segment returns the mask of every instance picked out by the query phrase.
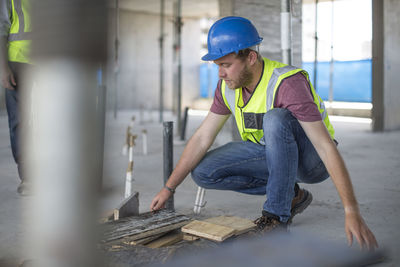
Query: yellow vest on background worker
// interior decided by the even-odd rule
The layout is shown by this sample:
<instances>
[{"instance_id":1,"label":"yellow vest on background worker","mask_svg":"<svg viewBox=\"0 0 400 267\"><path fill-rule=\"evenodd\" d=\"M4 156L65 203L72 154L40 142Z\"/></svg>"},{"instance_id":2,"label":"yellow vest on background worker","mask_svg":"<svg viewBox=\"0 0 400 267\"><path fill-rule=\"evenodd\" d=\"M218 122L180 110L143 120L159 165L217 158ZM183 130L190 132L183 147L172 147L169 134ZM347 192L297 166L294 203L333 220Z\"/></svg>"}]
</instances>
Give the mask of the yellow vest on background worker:
<instances>
[{"instance_id":1,"label":"yellow vest on background worker","mask_svg":"<svg viewBox=\"0 0 400 267\"><path fill-rule=\"evenodd\" d=\"M322 119L333 141L334 138L334 129L330 122L326 109L322 100L315 91L309 79L307 72L301 69L282 63L264 58L264 69L261 80L258 85L253 94L245 106L242 97L242 88L234 90L228 89L226 87L225 81L222 81L221 86L221 90L224 101L226 105L231 111L234 116L241 137L244 141L249 140L255 143L264 144L263 138L263 115L274 108L273 106L276 94L281 83L286 78L292 76L300 72L307 78L313 97L315 103L320 111Z\"/></svg>"},{"instance_id":2,"label":"yellow vest on background worker","mask_svg":"<svg viewBox=\"0 0 400 267\"><path fill-rule=\"evenodd\" d=\"M11 25L8 38L8 60L12 62L31 63L30 57L29 56L30 52L31 40L31 30L30 7L30 0L11 0L12 5L10 17L11 21Z\"/></svg>"}]
</instances>

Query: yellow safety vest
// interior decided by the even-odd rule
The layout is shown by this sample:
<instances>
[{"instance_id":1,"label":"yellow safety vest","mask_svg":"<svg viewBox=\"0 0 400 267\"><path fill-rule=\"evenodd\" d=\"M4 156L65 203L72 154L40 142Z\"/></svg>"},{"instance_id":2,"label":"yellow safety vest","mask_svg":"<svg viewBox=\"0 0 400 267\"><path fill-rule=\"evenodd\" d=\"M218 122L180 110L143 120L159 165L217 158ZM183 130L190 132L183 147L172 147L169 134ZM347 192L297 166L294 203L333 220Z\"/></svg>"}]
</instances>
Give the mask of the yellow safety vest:
<instances>
[{"instance_id":1,"label":"yellow safety vest","mask_svg":"<svg viewBox=\"0 0 400 267\"><path fill-rule=\"evenodd\" d=\"M221 90L224 101L226 105L234 116L241 137L244 141L249 140L255 143L264 144L263 135L263 117L265 113L274 108L275 97L280 85L283 80L300 72L306 77L310 86L314 101L320 112L323 121L332 139L334 139L334 129L330 122L326 109L322 100L315 91L309 79L308 73L304 70L275 61L264 58L264 67L262 77L251 97L246 105L244 105L242 94L242 88L238 88L234 90L227 88L224 80L221 84Z\"/></svg>"},{"instance_id":2,"label":"yellow safety vest","mask_svg":"<svg viewBox=\"0 0 400 267\"><path fill-rule=\"evenodd\" d=\"M11 25L9 34L8 39L8 60L14 62L31 63L29 55L30 53L31 39L31 28L30 9L30 5L29 0L11 0L12 4L11 14L10 15L11 21Z\"/></svg>"}]
</instances>

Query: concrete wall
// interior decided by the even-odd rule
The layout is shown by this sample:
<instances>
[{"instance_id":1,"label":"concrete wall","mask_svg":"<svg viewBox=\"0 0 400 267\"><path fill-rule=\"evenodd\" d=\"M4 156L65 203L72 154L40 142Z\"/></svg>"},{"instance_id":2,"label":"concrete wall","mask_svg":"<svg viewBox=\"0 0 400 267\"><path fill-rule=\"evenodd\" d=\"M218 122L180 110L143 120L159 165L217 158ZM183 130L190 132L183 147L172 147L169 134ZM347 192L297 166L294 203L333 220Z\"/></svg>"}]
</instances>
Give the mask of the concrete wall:
<instances>
[{"instance_id":1,"label":"concrete wall","mask_svg":"<svg viewBox=\"0 0 400 267\"><path fill-rule=\"evenodd\" d=\"M397 0L374 0L373 3L373 112L372 116L373 120L373 130L377 131L388 130L393 130L400 129L400 89L400 56L399 52L400 46L400 2Z\"/></svg>"},{"instance_id":2,"label":"concrete wall","mask_svg":"<svg viewBox=\"0 0 400 267\"><path fill-rule=\"evenodd\" d=\"M118 109L137 109L142 105L147 108L158 109L159 105L159 44L158 40L160 33L160 18L158 14L142 13L125 10L120 10L120 42L119 57L120 61L118 91ZM182 107L190 104L199 94L199 73L198 69L200 61L200 24L198 19L183 17L182 40ZM172 51L173 29L172 18L165 16L164 63L164 86L165 90L164 109L172 109L173 98L172 81L173 72ZM114 104L114 87L115 89L114 69L115 9L110 9L109 60L107 75L107 102L108 109L112 109Z\"/></svg>"},{"instance_id":3,"label":"concrete wall","mask_svg":"<svg viewBox=\"0 0 400 267\"><path fill-rule=\"evenodd\" d=\"M273 60L282 61L281 51L280 16L281 4L281 0L220 0L220 16L226 16L233 15L246 17L251 20L258 30L260 35L264 39L260 47L260 51L262 55ZM292 19L293 65L301 67L302 60L301 55L302 48L301 45L302 34L301 17L301 0L296 1L292 1L292 3L296 3L292 6Z\"/></svg>"}]
</instances>

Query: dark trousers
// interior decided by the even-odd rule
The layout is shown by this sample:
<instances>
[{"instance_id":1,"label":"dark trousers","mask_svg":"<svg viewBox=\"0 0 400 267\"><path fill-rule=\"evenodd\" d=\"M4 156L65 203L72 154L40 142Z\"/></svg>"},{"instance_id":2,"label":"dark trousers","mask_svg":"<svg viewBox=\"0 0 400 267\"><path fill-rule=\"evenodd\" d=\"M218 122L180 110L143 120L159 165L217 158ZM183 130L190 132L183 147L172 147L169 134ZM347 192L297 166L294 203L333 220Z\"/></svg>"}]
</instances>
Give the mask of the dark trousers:
<instances>
[{"instance_id":1,"label":"dark trousers","mask_svg":"<svg viewBox=\"0 0 400 267\"><path fill-rule=\"evenodd\" d=\"M18 167L19 176L21 180L25 180L24 179L22 164L20 143L21 143L20 136L23 135L24 127L21 127L20 104L21 106L20 100L21 92L27 90L32 91L32 85L25 79L23 77L31 67L31 65L23 63L9 62L9 66L13 73L17 84L14 90L5 89L6 101L6 106L8 115L8 119L10 136L10 140L13 157Z\"/></svg>"}]
</instances>

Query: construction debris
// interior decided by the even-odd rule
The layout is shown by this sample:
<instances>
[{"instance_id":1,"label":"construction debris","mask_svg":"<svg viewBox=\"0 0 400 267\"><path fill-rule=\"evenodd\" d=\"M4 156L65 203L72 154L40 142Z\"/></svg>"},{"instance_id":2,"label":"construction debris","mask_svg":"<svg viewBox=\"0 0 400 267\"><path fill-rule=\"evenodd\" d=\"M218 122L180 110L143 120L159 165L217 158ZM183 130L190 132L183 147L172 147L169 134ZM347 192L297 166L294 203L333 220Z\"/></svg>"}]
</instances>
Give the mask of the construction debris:
<instances>
[{"instance_id":1,"label":"construction debris","mask_svg":"<svg viewBox=\"0 0 400 267\"><path fill-rule=\"evenodd\" d=\"M104 233L102 241L107 242L119 239L128 236L131 241L137 240L156 235L169 232L173 230L178 229L190 222L189 218L171 211L162 210L157 212L150 212L135 216L121 219L117 221L109 222L104 224Z\"/></svg>"},{"instance_id":2,"label":"construction debris","mask_svg":"<svg viewBox=\"0 0 400 267\"><path fill-rule=\"evenodd\" d=\"M182 240L183 240L183 234L181 231L177 231L175 230L147 244L146 246L150 248L158 248L167 246L172 245Z\"/></svg>"},{"instance_id":3,"label":"construction debris","mask_svg":"<svg viewBox=\"0 0 400 267\"><path fill-rule=\"evenodd\" d=\"M138 216L139 214L139 193L137 192L133 192L132 195L127 198L125 198L121 204L113 211L114 221L118 220L122 218L133 216Z\"/></svg>"}]
</instances>

